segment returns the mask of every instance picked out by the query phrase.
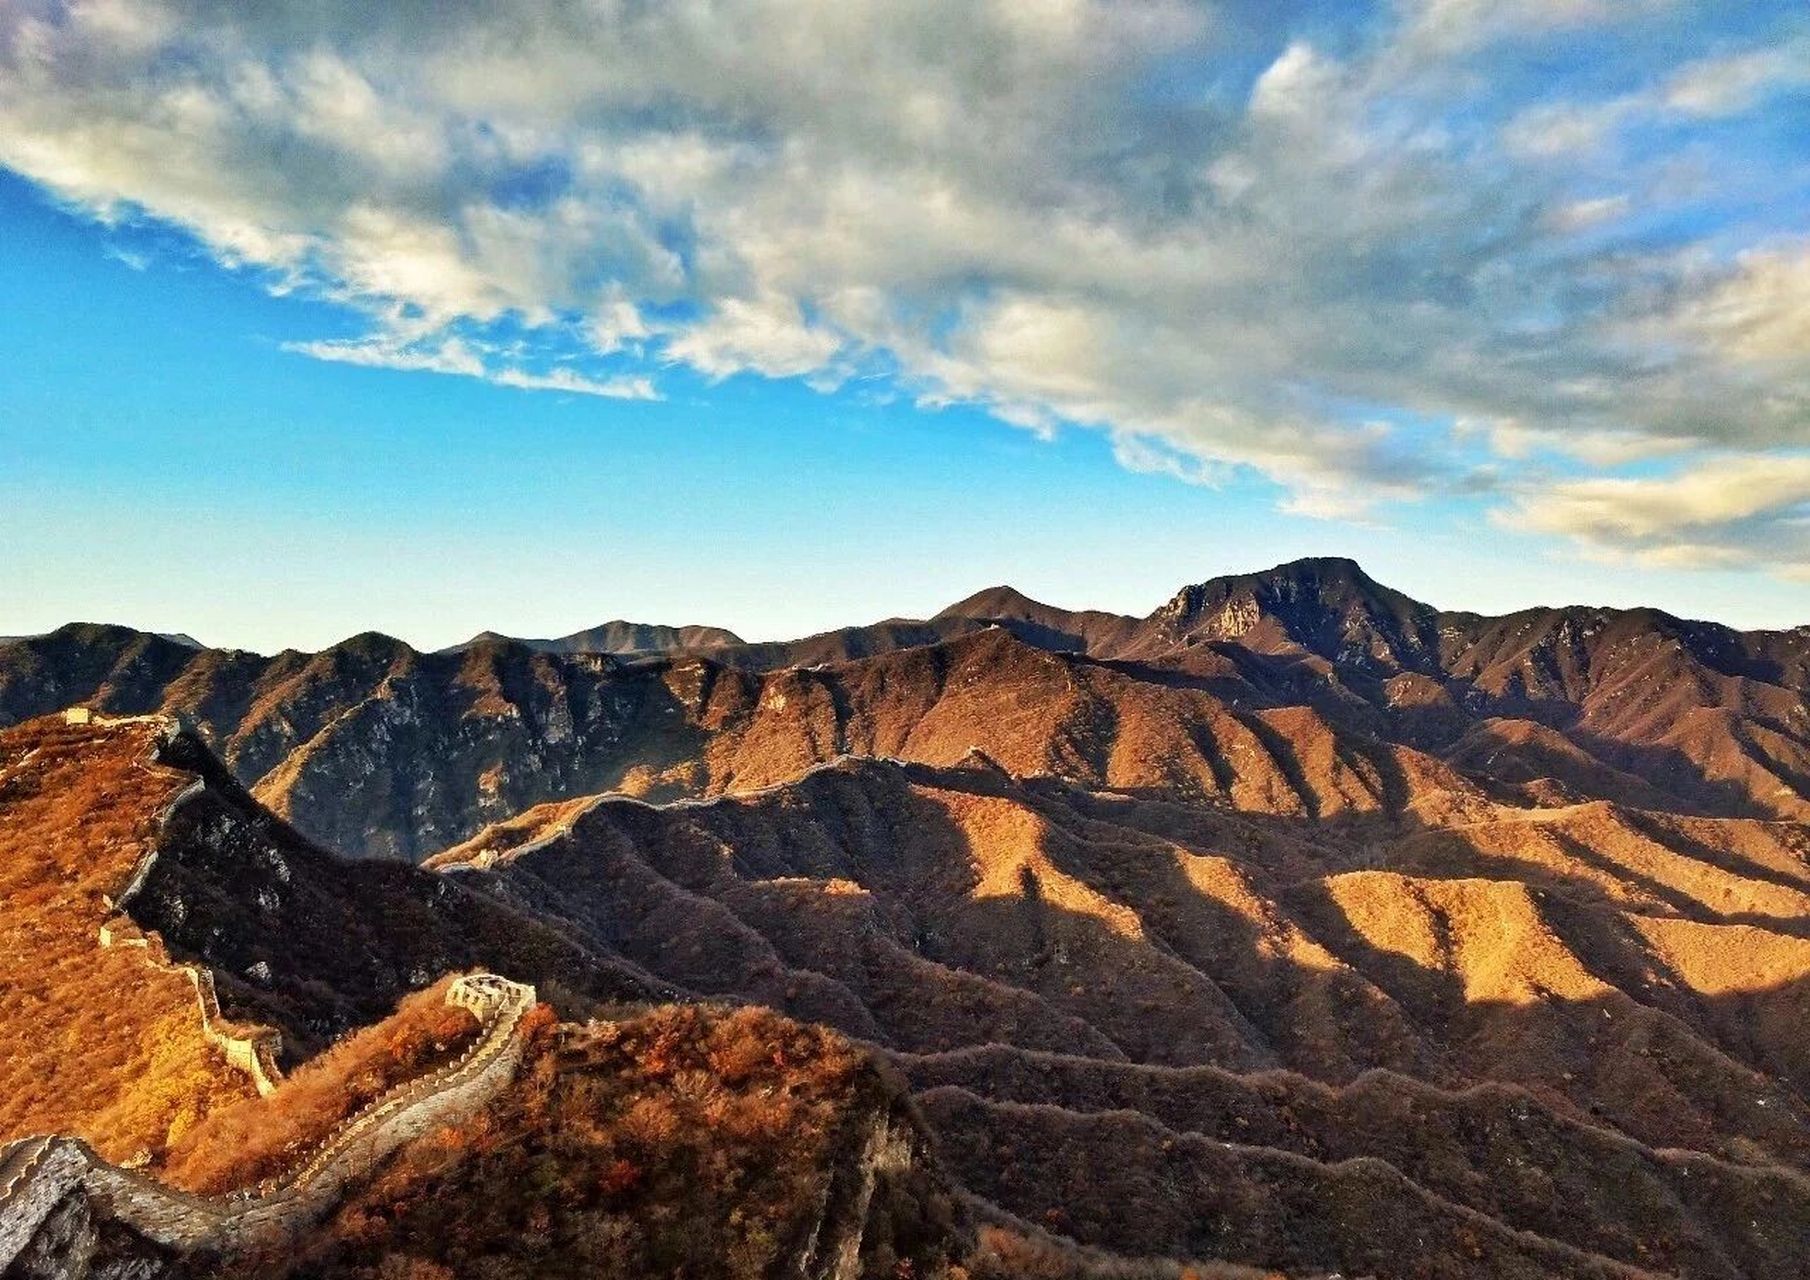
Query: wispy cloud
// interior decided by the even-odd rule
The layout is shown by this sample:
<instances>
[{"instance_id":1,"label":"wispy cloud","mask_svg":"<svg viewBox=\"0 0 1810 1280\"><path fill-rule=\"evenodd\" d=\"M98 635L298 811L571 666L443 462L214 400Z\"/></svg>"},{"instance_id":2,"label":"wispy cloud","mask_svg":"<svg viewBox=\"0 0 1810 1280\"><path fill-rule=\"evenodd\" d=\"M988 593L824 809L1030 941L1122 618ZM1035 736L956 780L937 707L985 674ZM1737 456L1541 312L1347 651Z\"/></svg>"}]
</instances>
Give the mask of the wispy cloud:
<instances>
[{"instance_id":1,"label":"wispy cloud","mask_svg":"<svg viewBox=\"0 0 1810 1280\"><path fill-rule=\"evenodd\" d=\"M654 400L660 397L651 379L641 375L622 375L601 379L582 375L568 368L555 368L543 373L495 361L471 342L452 336L412 340L385 335L354 340L325 340L284 344L284 349L319 360L403 371L451 374L475 378L499 386L530 390L551 391L621 400Z\"/></svg>"},{"instance_id":2,"label":"wispy cloud","mask_svg":"<svg viewBox=\"0 0 1810 1280\"><path fill-rule=\"evenodd\" d=\"M1520 495L1497 519L1503 526L1562 536L1605 558L1673 568L1765 567L1789 576L1803 576L1810 567L1810 455L1770 458L1716 456L1663 475L1638 478L1593 478L1562 482Z\"/></svg>"},{"instance_id":3,"label":"wispy cloud","mask_svg":"<svg viewBox=\"0 0 1810 1280\"><path fill-rule=\"evenodd\" d=\"M558 391L612 399L651 400L659 398L651 379L644 376L620 376L607 379L593 379L562 368L546 373L538 374L516 369L503 369L492 373L488 379L498 385L533 390Z\"/></svg>"},{"instance_id":4,"label":"wispy cloud","mask_svg":"<svg viewBox=\"0 0 1810 1280\"><path fill-rule=\"evenodd\" d=\"M1788 36L1775 45L1689 61L1641 90L1597 100L1542 102L1523 111L1509 122L1505 136L1511 148L1526 154L1552 156L1599 148L1619 129L1644 120L1714 120L1751 111L1770 95L1810 84L1810 36Z\"/></svg>"},{"instance_id":5,"label":"wispy cloud","mask_svg":"<svg viewBox=\"0 0 1810 1280\"><path fill-rule=\"evenodd\" d=\"M1287 4L1210 8L1180 0L792 4L762 0L652 6L556 0L379 5L241 6L205 0L0 5L0 162L101 216L181 227L224 262L263 269L275 287L337 298L370 315L368 336L293 344L311 358L470 377L517 388L636 400L681 366L714 380L744 372L829 387L878 376L927 405L967 402L1036 431L1103 430L1124 465L1202 483L1261 473L1302 516L1362 520L1432 496L1498 504L1514 526L1595 546L1635 544L1583 508L1658 483L1629 470L1659 457L1716 457L1711 479L1795 455L1810 421L1805 248L1783 234L1805 210L1741 197L1763 173L1810 166L1810 143L1745 125L1804 97L1810 45L1788 6L1758 5L1721 29L1703 7L1657 0L1406 0L1331 17ZM1791 514L1705 517L1701 546L1774 546ZM1548 503L1527 488L1557 471Z\"/></svg>"}]
</instances>

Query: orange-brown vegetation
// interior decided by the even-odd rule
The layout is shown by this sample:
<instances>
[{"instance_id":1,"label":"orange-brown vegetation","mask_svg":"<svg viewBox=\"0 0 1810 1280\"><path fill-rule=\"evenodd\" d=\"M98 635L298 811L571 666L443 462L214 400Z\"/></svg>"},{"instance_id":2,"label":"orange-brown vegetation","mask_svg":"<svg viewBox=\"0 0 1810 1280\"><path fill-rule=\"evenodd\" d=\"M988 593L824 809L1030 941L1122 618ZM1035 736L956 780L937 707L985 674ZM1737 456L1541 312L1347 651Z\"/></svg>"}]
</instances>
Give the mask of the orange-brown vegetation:
<instances>
[{"instance_id":1,"label":"orange-brown vegetation","mask_svg":"<svg viewBox=\"0 0 1810 1280\"><path fill-rule=\"evenodd\" d=\"M1118 1251L1407 1273L1463 1275L1483 1257L1504 1273L1610 1274L1625 1266L1726 1276L1794 1274L1805 1239L1809 1064L1801 1038L1810 961L1797 903L1810 884L1795 835L1775 822L1660 816L1598 805L1493 816L1432 831L1415 823L1351 828L1219 813L1140 794L1013 780L995 770L852 762L762 795L659 810L609 799L569 816L569 830L530 818L481 842L498 888L521 880L564 918L598 931L649 971L825 1017L905 1057L954 1171L972 1188L1039 1224ZM1517 825L1542 835L1538 864L1502 861ZM1027 1048L1060 1065L1029 1087L1013 1056ZM1218 1093L1162 1083L1167 1069L1212 1073ZM1387 1223L1422 1222L1408 1268ZM1194 1177L1221 1188L1235 1209L1207 1211ZM1171 1207L1128 1215L1157 1186ZM965 1064L939 1078L922 1061Z\"/></svg>"},{"instance_id":2,"label":"orange-brown vegetation","mask_svg":"<svg viewBox=\"0 0 1810 1280\"><path fill-rule=\"evenodd\" d=\"M102 948L98 934L139 859L154 842L157 816L191 779L150 762L156 735L153 725L67 726L60 719L36 721L0 735L0 1141L49 1131L78 1134L116 1161L158 1154L216 1108L255 1095L250 1079L229 1067L203 1036L195 990L183 973L156 963L154 953L139 947Z\"/></svg>"},{"instance_id":3,"label":"orange-brown vegetation","mask_svg":"<svg viewBox=\"0 0 1810 1280\"><path fill-rule=\"evenodd\" d=\"M457 1057L479 1030L475 1016L444 1001L450 977L405 998L389 1018L355 1033L308 1061L267 1097L246 1099L214 1110L171 1145L154 1171L161 1180L187 1190L216 1195L250 1186L290 1170L346 1120L391 1089Z\"/></svg>"},{"instance_id":4,"label":"orange-brown vegetation","mask_svg":"<svg viewBox=\"0 0 1810 1280\"><path fill-rule=\"evenodd\" d=\"M962 1241L954 1201L927 1176L904 1100L868 1057L831 1034L760 1011L664 1007L619 1024L543 1025L520 1080L474 1125L433 1134L410 1148L343 1206L299 1255L239 1262L236 1274L380 1277L399 1275L514 1277L760 1277L790 1273L804 1259L815 1276L844 1238L858 1240L864 1275L889 1278L949 1276L950 1250Z\"/></svg>"},{"instance_id":5,"label":"orange-brown vegetation","mask_svg":"<svg viewBox=\"0 0 1810 1280\"><path fill-rule=\"evenodd\" d=\"M1438 611L1373 582L1349 561L1305 561L1189 587L1145 620L1053 610L1005 590L984 592L926 624L887 623L786 645L685 647L633 662L490 639L452 653L422 654L391 638L363 634L315 655L199 650L121 628L79 626L0 646L0 724L51 711L76 698L117 713L166 708L189 716L247 787L310 835L346 852L420 859L530 805L613 789L660 798L759 788L850 751L952 765L976 745L1017 774L1051 773L1093 785L1162 790L1199 803L1313 819L1404 812L1446 823L1475 812L1481 792L1520 805L1598 799L1685 814L1810 817L1810 632L1738 632L1645 610L1545 609L1495 619Z\"/></svg>"},{"instance_id":6,"label":"orange-brown vegetation","mask_svg":"<svg viewBox=\"0 0 1810 1280\"><path fill-rule=\"evenodd\" d=\"M437 656L369 635L313 656L177 652L132 633L77 628L0 650L0 718L76 693L112 709L182 708L261 800L335 848L394 860L341 862L268 814L190 739L176 753L209 784L168 826L134 917L219 973L223 1000L306 1055L443 974L478 964L535 984L567 1017L623 1020L542 1035L528 1075L476 1127L410 1148L282 1270L346 1276L741 1275L799 1262L823 1192L835 1204L880 1117L910 1151L858 1245L872 1276L1174 1277L1248 1265L1296 1275L1810 1278L1810 631L1746 634L1644 611L1541 609L1496 619L1441 612L1373 583L1347 561L1310 561L1188 588L1146 620L1072 614L992 590L928 624L889 623L787 645L679 649L628 662L486 641ZM102 760L41 778L75 798L8 802L50 836L43 849L0 824L18 925L92 936L73 884L129 864L123 841L57 832L139 832L176 779ZM172 1175L212 1187L273 1163L378 1083L369 1061L431 1063L439 1031L405 1032L402 1020L344 1043L266 1102L221 1109L203 1080L169 1157ZM72 1125L175 1095L205 1053L128 1076L128 1052L109 1042ZM763 1012L627 1011L612 1001L681 997L762 1004L862 1041L905 1073L917 1113L844 1041ZM120 960L71 942L39 999L117 986ZM112 1019L156 1018L161 996L139 1008L71 1001L63 1035L105 1043ZM9 1025L33 1079L65 1061ZM43 1088L33 1113L63 1123Z\"/></svg>"}]
</instances>

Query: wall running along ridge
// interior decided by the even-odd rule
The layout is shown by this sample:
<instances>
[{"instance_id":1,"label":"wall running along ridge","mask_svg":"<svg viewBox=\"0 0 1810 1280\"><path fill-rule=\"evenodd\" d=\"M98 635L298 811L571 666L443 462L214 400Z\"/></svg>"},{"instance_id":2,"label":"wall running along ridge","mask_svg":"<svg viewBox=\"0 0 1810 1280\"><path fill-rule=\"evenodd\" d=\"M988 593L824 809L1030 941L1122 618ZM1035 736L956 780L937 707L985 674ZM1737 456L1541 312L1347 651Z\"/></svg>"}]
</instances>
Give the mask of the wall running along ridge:
<instances>
[{"instance_id":1,"label":"wall running along ridge","mask_svg":"<svg viewBox=\"0 0 1810 1280\"><path fill-rule=\"evenodd\" d=\"M524 1049L519 1022L536 1001L534 988L490 973L459 978L448 988L447 1003L470 1010L483 1026L480 1035L458 1060L388 1091L341 1125L295 1167L247 1192L218 1197L193 1196L107 1162L81 1138L57 1135L25 1138L0 1149L0 1272L10 1265L54 1210L79 1188L121 1221L157 1243L182 1250L206 1249L223 1253L280 1240L312 1222L336 1200L343 1187L399 1147L434 1128L473 1115L513 1078ZM144 948L148 963L184 973L194 987L204 1036L266 1096L280 1084L280 1033L267 1027L238 1032L224 1019L210 969L172 961L158 933L141 929L124 909L146 885L159 853L153 841L142 851L123 888L108 903L115 913L99 929L100 946ZM174 716L100 717L87 708L72 708L63 715L69 725L109 727L145 723L157 727L157 747L138 764L147 770L163 768L155 753L184 729ZM161 832L179 807L205 792L205 782L197 778L160 811L156 824Z\"/></svg>"},{"instance_id":2,"label":"wall running along ridge","mask_svg":"<svg viewBox=\"0 0 1810 1280\"><path fill-rule=\"evenodd\" d=\"M297 1167L249 1192L211 1198L179 1191L105 1161L83 1139L59 1136L27 1138L0 1149L0 1272L10 1265L57 1206L80 1188L112 1217L159 1244L182 1251L204 1250L228 1255L251 1247L279 1244L323 1216L350 1181L365 1175L397 1148L441 1126L471 1117L513 1079L526 1046L520 1022L537 1001L534 988L491 973L458 978L447 991L447 1003L470 1010L482 1023L482 1033L458 1060L392 1089L339 1127Z\"/></svg>"},{"instance_id":3,"label":"wall running along ridge","mask_svg":"<svg viewBox=\"0 0 1810 1280\"><path fill-rule=\"evenodd\" d=\"M249 1075L260 1096L267 1096L284 1078L279 1063L282 1044L280 1032L263 1026L240 1032L223 1015L213 974L205 967L172 961L158 933L142 931L126 912L126 907L142 891L156 863L158 848L151 842L142 852L124 886L109 902L116 914L99 928L100 946L144 948L148 964L185 975L195 990L204 1038L222 1053L228 1065ZM131 724L150 724L158 728L158 745L167 745L184 727L176 716L101 717L84 707L66 709L64 721L71 725L110 727ZM163 831L179 807L206 791L205 780L197 778L167 804L157 817L157 829ZM144 769L161 768L154 755L139 762Z\"/></svg>"},{"instance_id":4,"label":"wall running along ridge","mask_svg":"<svg viewBox=\"0 0 1810 1280\"><path fill-rule=\"evenodd\" d=\"M224 1016L219 1002L213 973L205 967L171 961L160 936L154 931L142 931L135 922L122 916L102 924L98 935L103 948L143 948L147 954L147 963L183 974L195 989L203 1034L208 1043L220 1051L228 1065L249 1075L261 1097L269 1095L284 1079L278 1060L282 1043L281 1033L269 1027L252 1027L241 1035Z\"/></svg>"}]
</instances>

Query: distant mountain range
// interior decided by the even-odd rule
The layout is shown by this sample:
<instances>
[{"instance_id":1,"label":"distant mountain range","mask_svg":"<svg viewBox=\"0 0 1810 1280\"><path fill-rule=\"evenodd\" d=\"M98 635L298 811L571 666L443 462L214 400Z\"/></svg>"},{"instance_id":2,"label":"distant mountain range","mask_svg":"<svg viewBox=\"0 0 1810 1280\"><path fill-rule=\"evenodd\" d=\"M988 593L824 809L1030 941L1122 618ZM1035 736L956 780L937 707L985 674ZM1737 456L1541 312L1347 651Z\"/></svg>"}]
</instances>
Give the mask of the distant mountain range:
<instances>
[{"instance_id":1,"label":"distant mountain range","mask_svg":"<svg viewBox=\"0 0 1810 1280\"><path fill-rule=\"evenodd\" d=\"M484 631L462 644L450 647L440 652L456 652L477 646L500 643L511 643L539 652L570 654L575 653L600 653L621 654L660 653L683 649L713 649L744 644L739 637L724 629L704 626L673 627L616 620L554 639L531 639L511 637L492 631Z\"/></svg>"},{"instance_id":2,"label":"distant mountain range","mask_svg":"<svg viewBox=\"0 0 1810 1280\"><path fill-rule=\"evenodd\" d=\"M581 634L603 649L490 637L435 655L371 632L313 654L201 649L125 628L78 624L0 647L0 725L83 702L107 712L179 712L264 801L333 848L417 860L528 804L612 788L656 799L711 794L780 780L849 751L952 764L972 744L1021 773L1057 773L1102 785L1178 787L1207 799L1310 812L1344 802L1315 795L1317 780L1266 732L1248 728L1253 715L1295 715L1335 747L1330 762L1412 750L1462 773L1487 759L1494 783L1563 794L1566 787L1689 812L1797 817L1810 813L1810 632L1745 632L1643 609L1539 608L1498 618L1437 610L1375 582L1350 560L1311 559L1187 587L1146 619L1054 609L1004 587L978 593L926 621L891 620L786 642L743 645L721 630L611 624ZM1397 788L1376 801L1396 808L1415 799ZM1226 752L1256 733L1248 759Z\"/></svg>"}]
</instances>

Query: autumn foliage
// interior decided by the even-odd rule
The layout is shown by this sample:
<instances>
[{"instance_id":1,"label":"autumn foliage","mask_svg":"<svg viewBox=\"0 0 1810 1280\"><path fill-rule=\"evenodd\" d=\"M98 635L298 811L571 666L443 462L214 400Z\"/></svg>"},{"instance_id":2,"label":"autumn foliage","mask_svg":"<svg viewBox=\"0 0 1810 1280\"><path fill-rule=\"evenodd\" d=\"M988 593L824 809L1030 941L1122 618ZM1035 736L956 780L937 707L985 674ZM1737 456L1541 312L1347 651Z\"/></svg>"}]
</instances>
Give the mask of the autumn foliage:
<instances>
[{"instance_id":1,"label":"autumn foliage","mask_svg":"<svg viewBox=\"0 0 1810 1280\"><path fill-rule=\"evenodd\" d=\"M540 1026L521 1079L474 1123L434 1133L406 1150L337 1213L304 1256L263 1260L260 1274L367 1278L461 1276L508 1277L764 1277L844 1227L860 1230L867 1274L892 1280L950 1275L948 1251L960 1237L953 1203L921 1169L898 1167L878 1173L865 1215L857 1194L874 1128L898 1125L908 1143L918 1141L897 1089L868 1057L832 1033L760 1010L665 1006L621 1023Z\"/></svg>"},{"instance_id":2,"label":"autumn foliage","mask_svg":"<svg viewBox=\"0 0 1810 1280\"><path fill-rule=\"evenodd\" d=\"M65 725L60 718L35 721L0 733L0 1141L34 1133L63 1132L84 1136L109 1158L127 1160L157 1155L218 1107L255 1095L248 1077L229 1068L203 1036L194 987L180 972L156 963L146 948L100 946L99 929L112 913L110 905L155 837L156 817L191 779L152 762L155 727L141 724L112 727Z\"/></svg>"},{"instance_id":3,"label":"autumn foliage","mask_svg":"<svg viewBox=\"0 0 1810 1280\"><path fill-rule=\"evenodd\" d=\"M450 977L404 999L390 1018L352 1035L306 1063L267 1098L250 1098L217 1110L183 1134L167 1153L159 1173L166 1182L194 1191L216 1194L249 1186L282 1173L297 1164L341 1124L387 1092L457 1057L480 1031L472 1013L444 1002Z\"/></svg>"}]
</instances>

